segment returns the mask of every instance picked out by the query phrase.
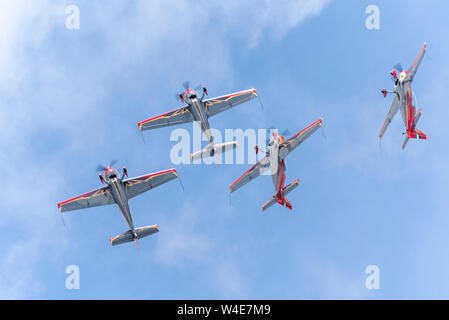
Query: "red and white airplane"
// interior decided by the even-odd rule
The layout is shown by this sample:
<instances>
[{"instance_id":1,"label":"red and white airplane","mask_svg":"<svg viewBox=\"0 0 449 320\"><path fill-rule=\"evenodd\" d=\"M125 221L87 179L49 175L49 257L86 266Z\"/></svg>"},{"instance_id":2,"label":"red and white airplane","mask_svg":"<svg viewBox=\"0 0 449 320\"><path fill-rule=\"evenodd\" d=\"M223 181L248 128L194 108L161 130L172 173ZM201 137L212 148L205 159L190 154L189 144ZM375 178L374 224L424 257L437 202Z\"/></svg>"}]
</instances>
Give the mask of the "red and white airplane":
<instances>
[{"instance_id":1,"label":"red and white airplane","mask_svg":"<svg viewBox=\"0 0 449 320\"><path fill-rule=\"evenodd\" d=\"M254 88L217 97L204 99L208 94L206 87L202 87L202 96L197 89L189 89L190 81L183 82L185 93L179 93L177 96L184 105L181 107L155 117L139 122L138 126L141 131L185 123L194 121L200 125L201 130L206 137L209 143L205 148L191 154L192 161L204 158L212 157L221 153L235 149L237 146L237 141L228 142L219 144L215 144L210 129L209 118L224 111L257 97L256 91Z\"/></svg>"},{"instance_id":2,"label":"red and white airplane","mask_svg":"<svg viewBox=\"0 0 449 320\"><path fill-rule=\"evenodd\" d=\"M416 98L411 88L411 84L426 51L426 44L425 42L418 55L409 70L403 70L401 64L396 64L391 74L392 77L395 82L395 87L393 91L389 91L384 88L381 92L385 98L388 93L394 94L395 97L379 134L379 139L381 139L396 113L400 108L405 128L406 137L402 145L403 150L410 138L421 139L427 139L427 135L423 132L417 129L416 126L420 118L422 112L421 108L417 113L417 103Z\"/></svg>"},{"instance_id":3,"label":"red and white airplane","mask_svg":"<svg viewBox=\"0 0 449 320\"><path fill-rule=\"evenodd\" d=\"M262 205L262 211L266 210L276 202L292 210L292 204L287 200L286 195L299 185L299 178L284 187L286 176L286 162L285 158L288 154L317 130L322 124L321 118L310 125L287 140L275 131L273 133L266 151L261 150L255 145L255 152L263 151L267 155L259 161L230 186L230 192L232 193L267 170L271 169L271 172L275 193L267 202Z\"/></svg>"},{"instance_id":4,"label":"red and white airplane","mask_svg":"<svg viewBox=\"0 0 449 320\"><path fill-rule=\"evenodd\" d=\"M125 179L128 175L127 169L123 167L121 175L116 169L110 167L115 163L115 159L109 166L98 166L96 171L103 171L99 175L100 182L105 185L82 195L60 202L57 206L61 212L76 210L111 204L116 204L130 230L109 239L112 246L128 242L135 241L138 248L138 240L158 232L160 228L156 225L135 228L128 202L132 198L178 177L178 175L175 169L171 169L132 178Z\"/></svg>"}]
</instances>

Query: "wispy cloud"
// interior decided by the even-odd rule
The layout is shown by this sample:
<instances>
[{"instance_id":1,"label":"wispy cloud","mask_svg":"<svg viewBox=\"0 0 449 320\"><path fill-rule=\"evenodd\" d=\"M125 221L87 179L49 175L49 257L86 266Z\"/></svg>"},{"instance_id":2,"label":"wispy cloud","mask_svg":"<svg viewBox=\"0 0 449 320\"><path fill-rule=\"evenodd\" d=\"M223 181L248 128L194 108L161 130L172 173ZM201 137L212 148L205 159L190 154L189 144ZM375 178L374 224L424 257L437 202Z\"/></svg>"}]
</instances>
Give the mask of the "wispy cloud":
<instances>
[{"instance_id":1,"label":"wispy cloud","mask_svg":"<svg viewBox=\"0 0 449 320\"><path fill-rule=\"evenodd\" d=\"M206 233L198 229L198 210L190 204L185 204L180 213L173 216L169 219L161 219L160 224L164 226L158 237L156 251L156 259L162 263L174 266L182 265L185 261L197 262L205 259L206 257L214 247L214 242L208 237Z\"/></svg>"},{"instance_id":2,"label":"wispy cloud","mask_svg":"<svg viewBox=\"0 0 449 320\"><path fill-rule=\"evenodd\" d=\"M326 299L363 299L369 297L369 290L365 288L365 279L363 273L357 274L352 274L339 265L334 261L317 257L315 254L301 254L296 256L296 260L299 273L301 286L305 286L311 297L318 297Z\"/></svg>"}]
</instances>

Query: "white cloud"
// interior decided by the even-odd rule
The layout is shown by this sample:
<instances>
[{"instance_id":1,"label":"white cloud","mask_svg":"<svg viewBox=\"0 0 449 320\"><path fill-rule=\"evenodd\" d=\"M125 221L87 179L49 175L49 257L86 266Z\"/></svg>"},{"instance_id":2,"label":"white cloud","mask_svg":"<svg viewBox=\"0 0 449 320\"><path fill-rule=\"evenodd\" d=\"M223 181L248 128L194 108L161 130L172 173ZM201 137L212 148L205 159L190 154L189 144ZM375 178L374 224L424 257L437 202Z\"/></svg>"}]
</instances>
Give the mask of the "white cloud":
<instances>
[{"instance_id":1,"label":"white cloud","mask_svg":"<svg viewBox=\"0 0 449 320\"><path fill-rule=\"evenodd\" d=\"M217 11L220 12L219 19L225 29L230 29L241 38L247 41L250 46L257 46L261 41L268 40L278 40L286 34L290 29L295 27L309 17L319 14L330 0L311 0L295 1L283 0L279 1L267 0L263 2L255 0L250 0L246 1L229 1L212 4L219 7ZM270 39L262 39L265 33L269 33Z\"/></svg>"},{"instance_id":2,"label":"white cloud","mask_svg":"<svg viewBox=\"0 0 449 320\"><path fill-rule=\"evenodd\" d=\"M225 299L244 299L249 297L250 287L246 276L242 273L241 268L237 265L236 261L231 258L218 262L214 269L215 271L212 276L217 286L217 288L220 293L220 298Z\"/></svg>"},{"instance_id":3,"label":"white cloud","mask_svg":"<svg viewBox=\"0 0 449 320\"><path fill-rule=\"evenodd\" d=\"M180 214L169 219L165 219L160 222L160 225L163 226L157 240L156 255L156 259L162 263L174 266L181 264L185 261L190 261L197 262L205 259L206 256L213 248L215 244L207 237L205 233L200 230L196 227L198 218L197 214L198 210L190 205L185 205Z\"/></svg>"},{"instance_id":4,"label":"white cloud","mask_svg":"<svg viewBox=\"0 0 449 320\"><path fill-rule=\"evenodd\" d=\"M310 254L303 254L297 256L298 269L301 276L301 286L310 286L307 290L311 296L327 299L366 299L370 292L365 287L365 280L362 268L361 272L361 276L354 275L347 271L331 260L322 259Z\"/></svg>"}]
</instances>

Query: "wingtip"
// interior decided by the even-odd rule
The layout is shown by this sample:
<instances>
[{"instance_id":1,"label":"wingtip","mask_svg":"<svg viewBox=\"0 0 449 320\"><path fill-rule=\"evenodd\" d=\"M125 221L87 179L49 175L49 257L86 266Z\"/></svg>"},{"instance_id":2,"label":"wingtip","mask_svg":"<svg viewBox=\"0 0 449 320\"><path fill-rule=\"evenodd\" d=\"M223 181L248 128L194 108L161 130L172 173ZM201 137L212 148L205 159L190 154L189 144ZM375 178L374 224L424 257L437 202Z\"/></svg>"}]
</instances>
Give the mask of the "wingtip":
<instances>
[{"instance_id":1,"label":"wingtip","mask_svg":"<svg viewBox=\"0 0 449 320\"><path fill-rule=\"evenodd\" d=\"M141 129L141 124L143 123L139 122L138 121L137 125L139 128L140 131Z\"/></svg>"}]
</instances>

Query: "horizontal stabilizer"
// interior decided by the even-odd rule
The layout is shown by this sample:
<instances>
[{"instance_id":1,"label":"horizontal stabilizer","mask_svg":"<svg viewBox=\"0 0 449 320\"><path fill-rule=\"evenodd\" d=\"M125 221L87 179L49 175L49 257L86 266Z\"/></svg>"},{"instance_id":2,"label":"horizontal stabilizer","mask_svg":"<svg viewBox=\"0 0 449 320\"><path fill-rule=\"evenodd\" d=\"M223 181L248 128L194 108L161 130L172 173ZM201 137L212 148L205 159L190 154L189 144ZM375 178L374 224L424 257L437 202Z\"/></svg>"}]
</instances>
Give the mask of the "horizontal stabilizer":
<instances>
[{"instance_id":1,"label":"horizontal stabilizer","mask_svg":"<svg viewBox=\"0 0 449 320\"><path fill-rule=\"evenodd\" d=\"M409 139L409 138L407 135L404 140L402 145L402 149L404 149Z\"/></svg>"},{"instance_id":2,"label":"horizontal stabilizer","mask_svg":"<svg viewBox=\"0 0 449 320\"><path fill-rule=\"evenodd\" d=\"M404 149L407 143L410 138L414 139L423 140L427 139L427 135L423 132L420 130L416 128L416 126L422 114L422 110L420 109L417 113L409 130L407 130L407 135L402 145L402 149Z\"/></svg>"},{"instance_id":3,"label":"horizontal stabilizer","mask_svg":"<svg viewBox=\"0 0 449 320\"><path fill-rule=\"evenodd\" d=\"M285 196L292 191L297 187L299 186L299 179L298 179L294 181L293 182L286 186L282 189L282 196Z\"/></svg>"},{"instance_id":4,"label":"horizontal stabilizer","mask_svg":"<svg viewBox=\"0 0 449 320\"><path fill-rule=\"evenodd\" d=\"M110 239L111 245L113 246L124 243L129 242L131 242L137 239L140 239L153 234L159 232L159 229L157 225L151 225L153 226L148 226L136 228L135 231L135 235L133 234L131 230L129 230Z\"/></svg>"},{"instance_id":5,"label":"horizontal stabilizer","mask_svg":"<svg viewBox=\"0 0 449 320\"><path fill-rule=\"evenodd\" d=\"M282 199L289 193L295 189L299 184L299 179L296 180L283 188L281 193L281 197ZM262 205L262 211L264 211L269 208L278 201L277 195L274 195L266 202Z\"/></svg>"},{"instance_id":6,"label":"horizontal stabilizer","mask_svg":"<svg viewBox=\"0 0 449 320\"><path fill-rule=\"evenodd\" d=\"M233 142L229 142L220 144L210 145L205 148L190 155L192 161L199 160L205 158L212 157L215 155L223 153L237 148L239 146L238 145L237 141L231 141Z\"/></svg>"},{"instance_id":7,"label":"horizontal stabilizer","mask_svg":"<svg viewBox=\"0 0 449 320\"><path fill-rule=\"evenodd\" d=\"M268 201L263 204L261 208L262 210L263 211L264 211L269 208L274 204L278 201L277 200L276 196L272 196Z\"/></svg>"},{"instance_id":8,"label":"horizontal stabilizer","mask_svg":"<svg viewBox=\"0 0 449 320\"><path fill-rule=\"evenodd\" d=\"M406 137L404 140L402 147L402 149L404 149L409 139L410 138L420 140L425 140L427 139L427 135L423 132L418 129L414 128L413 131L414 132L408 132Z\"/></svg>"}]
</instances>

